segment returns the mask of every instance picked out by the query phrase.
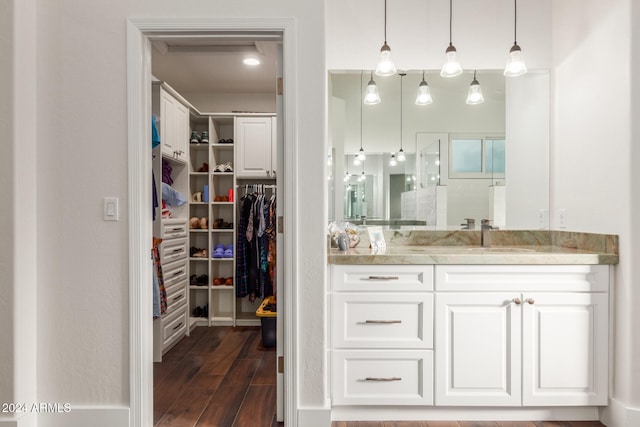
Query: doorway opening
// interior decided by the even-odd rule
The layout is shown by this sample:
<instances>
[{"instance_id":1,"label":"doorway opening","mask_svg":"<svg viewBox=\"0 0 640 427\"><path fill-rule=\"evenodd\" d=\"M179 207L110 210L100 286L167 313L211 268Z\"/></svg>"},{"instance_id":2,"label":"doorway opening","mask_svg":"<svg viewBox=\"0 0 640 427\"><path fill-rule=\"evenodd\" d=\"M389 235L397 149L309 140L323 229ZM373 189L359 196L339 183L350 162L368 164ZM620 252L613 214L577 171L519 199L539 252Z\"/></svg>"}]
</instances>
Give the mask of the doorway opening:
<instances>
[{"instance_id":1,"label":"doorway opening","mask_svg":"<svg viewBox=\"0 0 640 427\"><path fill-rule=\"evenodd\" d=\"M152 74L153 42L181 39L199 39L201 43L224 40L227 46L237 46L240 39L279 38L282 43L278 50L280 57L280 76L295 75L293 22L285 20L253 22L238 26L237 22L216 20L205 23L198 21L135 20L129 22L128 35L129 172L130 180L129 210L130 216L130 342L131 426L152 426L153 398L153 333L151 301L152 297L148 284L152 279L152 266L147 262L152 233L147 200L151 200L151 146L139 141L151 141L151 129L147 126L152 116ZM279 87L283 88L273 116L276 120L276 159L277 179L273 185L279 191L278 216L285 229L292 232L277 234L278 254L278 339L278 397L279 419L287 420L287 425L296 426L294 402L295 391L294 370L295 359L294 324L286 321L294 300L292 281L296 264L294 226L295 197L287 197L296 193L294 180L280 180L282 176L292 175L297 142L294 138L296 121L294 104L295 80L285 78ZM232 325L240 324L234 304ZM230 109L231 115L247 113ZM207 326L217 323L210 317Z\"/></svg>"}]
</instances>

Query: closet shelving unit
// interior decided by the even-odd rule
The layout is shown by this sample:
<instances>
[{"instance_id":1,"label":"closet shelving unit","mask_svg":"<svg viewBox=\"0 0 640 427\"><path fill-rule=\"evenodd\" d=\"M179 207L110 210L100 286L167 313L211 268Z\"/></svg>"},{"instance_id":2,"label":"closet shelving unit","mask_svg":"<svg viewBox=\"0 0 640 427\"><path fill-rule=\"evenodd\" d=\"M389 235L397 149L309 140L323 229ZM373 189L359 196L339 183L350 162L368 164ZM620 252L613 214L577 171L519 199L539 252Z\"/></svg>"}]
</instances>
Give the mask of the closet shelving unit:
<instances>
[{"instance_id":1,"label":"closet shelving unit","mask_svg":"<svg viewBox=\"0 0 640 427\"><path fill-rule=\"evenodd\" d=\"M236 260L235 253L237 234L237 217L236 166L238 162L236 122L239 114L201 114L196 112L191 116L190 130L201 134L205 130L209 135L209 143L189 143L189 188L191 199L189 206L189 218L206 218L206 228L189 228L189 246L206 250L207 257L189 257L190 277L200 277L207 274L207 283L189 283L189 299L190 327L199 326L227 325L238 326L260 326L260 320L254 315L260 301L249 303L246 298L236 298L235 283ZM226 248L233 244L233 257L214 258L212 254L217 244L221 244ZM216 166L229 163L234 171L223 172L216 171ZM232 225L227 228L216 227L216 219ZM203 201L196 201L193 195L198 192L203 192ZM216 278L221 279L222 285L213 285ZM206 162L209 171L199 171ZM231 277L232 286L223 284ZM233 200L229 200L230 190L233 190ZM207 315L203 315L202 310L206 305ZM201 307L200 311L196 313L196 307Z\"/></svg>"}]
</instances>

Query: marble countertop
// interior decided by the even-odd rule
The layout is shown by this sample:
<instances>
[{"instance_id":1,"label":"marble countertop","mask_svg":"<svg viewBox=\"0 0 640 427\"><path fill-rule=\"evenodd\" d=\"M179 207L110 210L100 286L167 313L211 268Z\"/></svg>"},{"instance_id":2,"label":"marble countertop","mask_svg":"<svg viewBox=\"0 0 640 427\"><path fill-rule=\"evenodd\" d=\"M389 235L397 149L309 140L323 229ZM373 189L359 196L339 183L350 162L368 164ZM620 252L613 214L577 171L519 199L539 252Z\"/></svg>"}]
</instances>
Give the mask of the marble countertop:
<instances>
[{"instance_id":1,"label":"marble countertop","mask_svg":"<svg viewBox=\"0 0 640 427\"><path fill-rule=\"evenodd\" d=\"M450 245L446 246L420 245L396 245L387 247L383 250L374 251L366 246L353 248L347 251L341 251L333 248L329 250L328 260L330 264L483 264L491 265L512 264L539 264L543 265L554 264L617 264L619 259L617 254L611 253L549 245L490 246L486 247L471 245Z\"/></svg>"}]
</instances>

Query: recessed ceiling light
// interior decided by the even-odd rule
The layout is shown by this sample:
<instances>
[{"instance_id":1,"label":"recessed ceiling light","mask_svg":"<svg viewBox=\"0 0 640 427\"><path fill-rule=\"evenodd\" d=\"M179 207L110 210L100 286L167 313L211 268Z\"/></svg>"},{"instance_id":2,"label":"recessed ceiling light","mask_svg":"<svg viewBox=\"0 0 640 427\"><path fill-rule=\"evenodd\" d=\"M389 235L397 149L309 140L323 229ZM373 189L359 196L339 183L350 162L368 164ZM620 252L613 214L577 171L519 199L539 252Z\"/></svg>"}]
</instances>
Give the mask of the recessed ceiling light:
<instances>
[{"instance_id":1,"label":"recessed ceiling light","mask_svg":"<svg viewBox=\"0 0 640 427\"><path fill-rule=\"evenodd\" d=\"M260 61L256 58L245 58L243 61L244 64L252 66L259 65L260 63Z\"/></svg>"}]
</instances>

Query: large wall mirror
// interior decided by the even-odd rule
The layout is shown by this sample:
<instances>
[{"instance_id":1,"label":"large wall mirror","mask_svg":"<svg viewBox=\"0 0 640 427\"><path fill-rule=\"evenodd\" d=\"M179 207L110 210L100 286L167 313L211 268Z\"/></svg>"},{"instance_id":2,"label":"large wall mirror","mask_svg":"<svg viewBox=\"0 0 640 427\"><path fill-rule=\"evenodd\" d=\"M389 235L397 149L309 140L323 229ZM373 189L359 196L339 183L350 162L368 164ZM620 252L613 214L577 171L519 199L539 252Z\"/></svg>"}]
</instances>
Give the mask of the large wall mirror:
<instances>
[{"instance_id":1,"label":"large wall mirror","mask_svg":"<svg viewBox=\"0 0 640 427\"><path fill-rule=\"evenodd\" d=\"M417 90L423 80L423 71L409 71L387 77L372 76L370 71L342 71L329 72L329 220L346 220L357 223L403 226L423 226L439 229L460 229L469 217L479 224L481 219L490 219L496 227L511 229L548 229L549 179L549 72L532 72L516 78L505 78L500 70L477 70L477 76L484 98L484 103L469 105L466 100L474 72L467 72L455 78L441 78L438 71L424 71L433 101L430 105L416 105ZM372 77L380 97L380 103L370 105L363 102ZM365 160L357 160L362 151Z\"/></svg>"}]
</instances>

